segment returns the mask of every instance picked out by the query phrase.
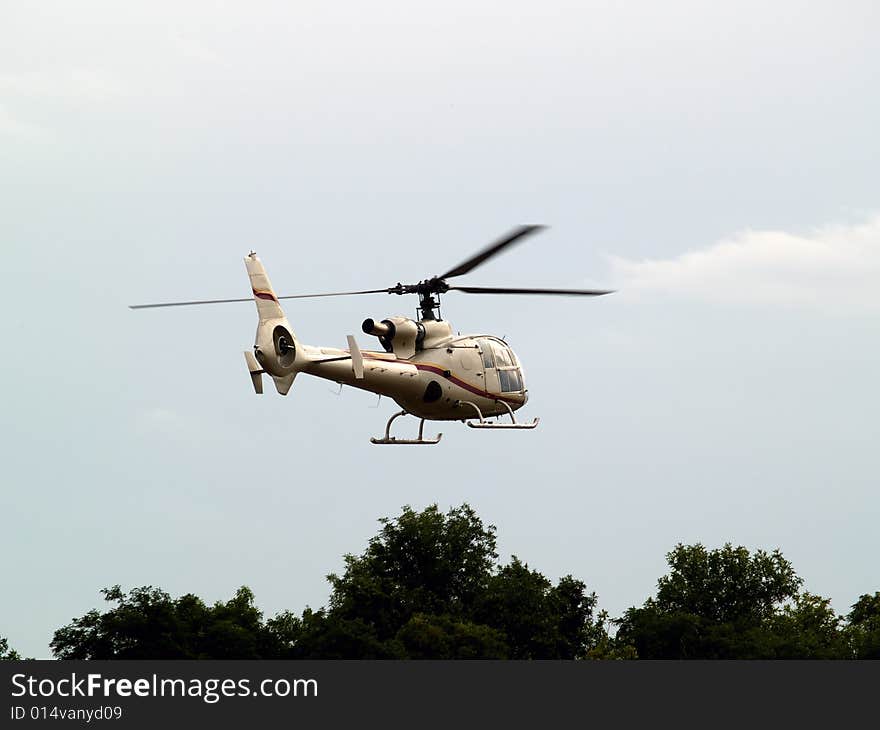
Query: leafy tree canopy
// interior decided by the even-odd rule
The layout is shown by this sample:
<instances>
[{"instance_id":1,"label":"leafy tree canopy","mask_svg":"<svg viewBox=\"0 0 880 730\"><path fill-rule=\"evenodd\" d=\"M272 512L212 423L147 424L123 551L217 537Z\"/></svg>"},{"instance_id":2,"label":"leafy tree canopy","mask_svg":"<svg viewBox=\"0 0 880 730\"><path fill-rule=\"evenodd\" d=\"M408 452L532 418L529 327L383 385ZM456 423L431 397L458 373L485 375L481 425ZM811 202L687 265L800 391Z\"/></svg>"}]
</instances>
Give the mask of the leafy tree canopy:
<instances>
[{"instance_id":1,"label":"leafy tree canopy","mask_svg":"<svg viewBox=\"0 0 880 730\"><path fill-rule=\"evenodd\" d=\"M641 608L631 607L620 620L616 641L619 647L632 646L640 658L686 659L691 658L753 659L760 658L841 658L849 654L840 630L842 620L834 612L828 599L799 591L803 581L778 550L768 553L759 549L752 554L744 547L733 547L730 543L712 551L701 545L678 545L666 557L671 572L659 579L656 596L648 599Z\"/></svg>"},{"instance_id":2,"label":"leafy tree canopy","mask_svg":"<svg viewBox=\"0 0 880 730\"><path fill-rule=\"evenodd\" d=\"M760 621L771 616L779 603L795 595L803 581L796 575L791 565L778 550L768 554L760 549L751 555L745 547L733 547L728 542L721 549L709 550L700 544L686 546L679 543L666 557L671 573L659 579L656 603L660 611L698 615L715 623Z\"/></svg>"},{"instance_id":3,"label":"leafy tree canopy","mask_svg":"<svg viewBox=\"0 0 880 730\"><path fill-rule=\"evenodd\" d=\"M22 658L17 652L9 648L7 639L0 637L0 660L18 660Z\"/></svg>"},{"instance_id":4,"label":"leafy tree canopy","mask_svg":"<svg viewBox=\"0 0 880 730\"><path fill-rule=\"evenodd\" d=\"M434 504L420 513L407 506L396 520L382 519L380 533L373 538L362 556L345 555L345 574L328 576L332 589L330 608L333 615L341 619L360 618L374 627L381 638L389 638L415 614L462 616L470 613L477 598L485 592L497 557L494 525L485 526L469 505L453 509L444 515Z\"/></svg>"},{"instance_id":5,"label":"leafy tree canopy","mask_svg":"<svg viewBox=\"0 0 880 730\"><path fill-rule=\"evenodd\" d=\"M174 600L166 592L150 587L136 588L125 594L118 585L102 591L106 601L117 605L103 613L93 610L56 631L50 645L56 657L63 659L203 659L260 658L266 650L267 638L261 614L254 605L254 596L247 587L240 588L230 600L209 606L191 593Z\"/></svg>"},{"instance_id":6,"label":"leafy tree canopy","mask_svg":"<svg viewBox=\"0 0 880 730\"><path fill-rule=\"evenodd\" d=\"M845 630L846 636L850 646L853 658L862 659L880 659L880 591L873 594L863 594L854 605L847 617L848 624Z\"/></svg>"},{"instance_id":7,"label":"leafy tree canopy","mask_svg":"<svg viewBox=\"0 0 880 730\"><path fill-rule=\"evenodd\" d=\"M594 618L595 594L587 593L585 583L566 575L555 584L514 557L508 565L499 566L494 526L485 524L467 504L442 513L435 504L418 513L407 506L396 520L380 519L382 527L361 556L346 555L344 574L327 576L333 589L327 610L305 613L297 624L287 617L287 655L316 658L346 656L421 658L583 658L603 634L602 623Z\"/></svg>"}]
</instances>

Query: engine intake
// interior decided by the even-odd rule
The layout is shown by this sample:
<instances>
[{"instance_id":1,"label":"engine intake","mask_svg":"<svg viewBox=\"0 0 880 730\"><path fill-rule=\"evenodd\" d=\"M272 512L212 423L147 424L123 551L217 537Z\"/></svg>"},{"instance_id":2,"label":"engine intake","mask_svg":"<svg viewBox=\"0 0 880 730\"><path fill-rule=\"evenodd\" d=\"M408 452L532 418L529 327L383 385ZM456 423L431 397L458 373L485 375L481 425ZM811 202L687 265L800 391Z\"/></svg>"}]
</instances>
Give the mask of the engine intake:
<instances>
[{"instance_id":1,"label":"engine intake","mask_svg":"<svg viewBox=\"0 0 880 730\"><path fill-rule=\"evenodd\" d=\"M391 323L383 322L376 323L372 318L366 318L362 324L362 329L365 334L373 335L379 337L393 337L393 326Z\"/></svg>"}]
</instances>

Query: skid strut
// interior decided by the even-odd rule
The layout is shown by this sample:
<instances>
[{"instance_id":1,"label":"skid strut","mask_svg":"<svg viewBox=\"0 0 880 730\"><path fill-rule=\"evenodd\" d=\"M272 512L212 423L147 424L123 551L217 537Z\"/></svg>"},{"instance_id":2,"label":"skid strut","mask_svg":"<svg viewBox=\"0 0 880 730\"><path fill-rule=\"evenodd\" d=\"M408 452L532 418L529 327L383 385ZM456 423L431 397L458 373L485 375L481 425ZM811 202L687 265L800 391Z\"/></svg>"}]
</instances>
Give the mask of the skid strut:
<instances>
[{"instance_id":1,"label":"skid strut","mask_svg":"<svg viewBox=\"0 0 880 730\"><path fill-rule=\"evenodd\" d=\"M511 419L511 423L490 422L485 419L480 409L474 402L461 400L460 399L459 404L472 406L477 414L479 421L475 421L471 420L466 422L469 427L475 428L498 429L533 429L539 424L539 418L535 418L532 423L520 423L516 421L513 411L508 403L504 401L496 401L496 403L500 403L506 408Z\"/></svg>"},{"instance_id":2,"label":"skid strut","mask_svg":"<svg viewBox=\"0 0 880 730\"><path fill-rule=\"evenodd\" d=\"M400 439L390 436L390 430L392 422L397 418L408 414L403 410L391 416L386 426L384 437L380 438L371 437L370 441L374 444L391 445L434 444L439 443L442 437L442 432L432 439L425 439L423 436L423 431L425 420L424 418L420 420L418 435L417 439Z\"/></svg>"}]
</instances>

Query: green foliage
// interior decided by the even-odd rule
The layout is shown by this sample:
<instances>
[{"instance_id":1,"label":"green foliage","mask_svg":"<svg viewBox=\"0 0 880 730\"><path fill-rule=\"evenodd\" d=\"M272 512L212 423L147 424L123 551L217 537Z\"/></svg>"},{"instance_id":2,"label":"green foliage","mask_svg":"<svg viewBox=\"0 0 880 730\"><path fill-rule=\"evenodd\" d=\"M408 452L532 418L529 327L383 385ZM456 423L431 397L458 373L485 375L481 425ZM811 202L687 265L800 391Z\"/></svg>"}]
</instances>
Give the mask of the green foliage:
<instances>
[{"instance_id":1,"label":"green foliage","mask_svg":"<svg viewBox=\"0 0 880 730\"><path fill-rule=\"evenodd\" d=\"M549 580L514 557L509 565L498 566L494 526L486 526L467 504L443 514L435 504L418 513L406 506L398 519L381 519L382 528L361 556L346 555L344 575L329 575L332 591L328 610L304 615L301 638L292 642L291 653L312 658L328 658L356 651L358 656L416 658L483 658L564 659L585 658L604 630L593 621L596 594L587 594L585 584L567 575L554 587Z\"/></svg>"},{"instance_id":2,"label":"green foliage","mask_svg":"<svg viewBox=\"0 0 880 730\"><path fill-rule=\"evenodd\" d=\"M468 505L450 510L445 516L435 504L419 513L406 506L401 516L393 521L384 517L379 535L371 539L363 556L345 555L345 572L341 577L334 574L328 576L332 589L330 607L333 617L341 619L361 619L374 628L381 639L391 638L416 613L461 617L467 615L476 600L485 591L495 559L495 526L486 526Z\"/></svg>"},{"instance_id":3,"label":"green foliage","mask_svg":"<svg viewBox=\"0 0 880 730\"><path fill-rule=\"evenodd\" d=\"M595 625L597 637L595 644L589 649L587 658L597 660L632 660L638 658L635 647L612 635L607 631L606 626L615 622L609 618L607 611L603 610L598 613Z\"/></svg>"},{"instance_id":4,"label":"green foliage","mask_svg":"<svg viewBox=\"0 0 880 730\"><path fill-rule=\"evenodd\" d=\"M778 550L770 554L758 549L752 556L745 547L734 548L728 542L720 549L708 550L700 544L687 546L679 544L666 556L671 572L658 581L657 606L663 612L697 615L713 623L753 622L762 620L772 615L777 604L795 595L803 581L796 575L791 565Z\"/></svg>"},{"instance_id":5,"label":"green foliage","mask_svg":"<svg viewBox=\"0 0 880 730\"><path fill-rule=\"evenodd\" d=\"M854 605L847 617L847 625L845 629L845 636L853 658L862 659L880 659L880 592L876 592L872 595L866 594L862 595Z\"/></svg>"},{"instance_id":6,"label":"green foliage","mask_svg":"<svg viewBox=\"0 0 880 730\"><path fill-rule=\"evenodd\" d=\"M509 564L500 568L489 580L487 587L476 607L475 618L502 631L507 638L511 659L553 658L566 659L582 658L598 638L592 615L596 602L596 594L586 594L586 584L569 576L563 577L555 587L541 574L531 569L514 556Z\"/></svg>"},{"instance_id":7,"label":"green foliage","mask_svg":"<svg viewBox=\"0 0 880 730\"><path fill-rule=\"evenodd\" d=\"M768 654L773 658L790 659L834 659L847 658L848 652L844 636L840 630L843 619L836 614L831 607L830 600L805 592L795 597L793 604L785 606L771 618L766 629L767 643L771 650Z\"/></svg>"},{"instance_id":8,"label":"green foliage","mask_svg":"<svg viewBox=\"0 0 880 730\"><path fill-rule=\"evenodd\" d=\"M230 601L207 606L196 596L188 594L174 600L166 592L150 587L136 588L125 594L118 585L102 591L106 602L118 604L104 613L93 610L56 631L50 645L56 657L62 659L231 659L260 658L271 645L259 611L253 604L254 596L248 588L241 587Z\"/></svg>"},{"instance_id":9,"label":"green foliage","mask_svg":"<svg viewBox=\"0 0 880 730\"><path fill-rule=\"evenodd\" d=\"M9 648L7 639L0 637L0 661L5 660L20 660L21 656L15 651Z\"/></svg>"},{"instance_id":10,"label":"green foliage","mask_svg":"<svg viewBox=\"0 0 880 730\"><path fill-rule=\"evenodd\" d=\"M292 631L286 636L287 640L280 653L280 658L305 659L311 658L330 659L387 659L404 658L400 648L395 642L380 639L374 626L360 617L340 617L324 609L313 611L307 608Z\"/></svg>"},{"instance_id":11,"label":"green foliage","mask_svg":"<svg viewBox=\"0 0 880 730\"><path fill-rule=\"evenodd\" d=\"M726 544L721 549L709 550L699 544L688 546L679 544L667 557L670 573L659 579L656 597L648 599L641 608L631 607L618 622L617 646L632 646L640 658L675 659L698 659L843 658L849 655L845 639L841 632L841 619L832 610L829 600L809 593L799 593L802 581L779 551L769 553L759 550L751 554L747 549Z\"/></svg>"},{"instance_id":12,"label":"green foliage","mask_svg":"<svg viewBox=\"0 0 880 730\"><path fill-rule=\"evenodd\" d=\"M658 580L656 594L615 621L597 609L597 596L569 574L554 583L514 555L506 566L498 562L494 525L486 525L466 503L443 514L435 504L418 513L407 506L396 519L381 518L381 527L361 555L345 555L342 575L328 575L332 591L327 607L298 614L285 610L265 622L249 589L243 587L228 601L209 606L191 593L174 599L159 589L144 586L125 593L118 586L102 591L111 608L102 613L95 609L56 631L51 646L56 657L65 659L254 658L297 659L824 659L847 658L880 659L880 593L862 595L845 619L835 614L828 599L801 590L802 581L782 554L725 545L718 549L679 544L667 555L669 572ZM1 638L0 658L19 658ZM609 635L608 624L617 624L616 636Z\"/></svg>"},{"instance_id":13,"label":"green foliage","mask_svg":"<svg viewBox=\"0 0 880 730\"><path fill-rule=\"evenodd\" d=\"M508 659L510 653L503 633L497 629L486 625L455 619L447 615L442 616L419 614L414 614L405 625L401 627L396 636L404 657L412 659Z\"/></svg>"}]
</instances>

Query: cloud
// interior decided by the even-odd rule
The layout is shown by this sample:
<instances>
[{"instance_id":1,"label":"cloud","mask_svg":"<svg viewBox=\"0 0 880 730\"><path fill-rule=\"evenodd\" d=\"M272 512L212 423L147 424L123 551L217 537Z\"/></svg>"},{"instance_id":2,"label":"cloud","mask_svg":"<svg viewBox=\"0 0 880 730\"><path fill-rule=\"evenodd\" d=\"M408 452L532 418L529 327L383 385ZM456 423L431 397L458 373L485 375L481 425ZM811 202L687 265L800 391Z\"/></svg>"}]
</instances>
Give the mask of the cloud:
<instances>
[{"instance_id":1,"label":"cloud","mask_svg":"<svg viewBox=\"0 0 880 730\"><path fill-rule=\"evenodd\" d=\"M829 225L805 234L797 234L780 231L744 231L705 247L668 259L632 260L610 256L613 274L623 292L660 294L718 303L753 305L773 305L796 308L880 310L880 214L858 225Z\"/></svg>"}]
</instances>

